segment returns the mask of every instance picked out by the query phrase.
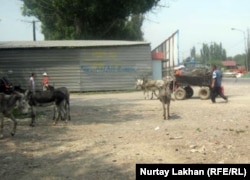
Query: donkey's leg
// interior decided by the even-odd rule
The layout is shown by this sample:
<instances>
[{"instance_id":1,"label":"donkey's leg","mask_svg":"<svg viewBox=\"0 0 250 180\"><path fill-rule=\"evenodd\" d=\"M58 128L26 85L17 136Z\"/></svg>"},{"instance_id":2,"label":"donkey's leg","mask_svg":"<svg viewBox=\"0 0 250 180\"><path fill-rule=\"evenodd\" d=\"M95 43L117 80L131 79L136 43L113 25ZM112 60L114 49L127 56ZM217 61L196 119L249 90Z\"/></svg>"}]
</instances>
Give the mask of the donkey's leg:
<instances>
[{"instance_id":1,"label":"donkey's leg","mask_svg":"<svg viewBox=\"0 0 250 180\"><path fill-rule=\"evenodd\" d=\"M15 135L17 124L17 122L13 114L11 112L10 117L14 124L13 123L13 128L11 134L13 137Z\"/></svg>"},{"instance_id":2,"label":"donkey's leg","mask_svg":"<svg viewBox=\"0 0 250 180\"><path fill-rule=\"evenodd\" d=\"M66 104L67 108L66 111L67 109L67 114L68 120L71 120L70 111L70 104L69 99Z\"/></svg>"},{"instance_id":3,"label":"donkey's leg","mask_svg":"<svg viewBox=\"0 0 250 180\"><path fill-rule=\"evenodd\" d=\"M70 114L70 110L69 101L67 100L65 100L64 107L63 105L64 110L63 114L64 112L64 118L66 122L69 120L71 120Z\"/></svg>"},{"instance_id":4,"label":"donkey's leg","mask_svg":"<svg viewBox=\"0 0 250 180\"><path fill-rule=\"evenodd\" d=\"M54 105L53 108L53 120L55 120L56 116L56 105Z\"/></svg>"},{"instance_id":5,"label":"donkey's leg","mask_svg":"<svg viewBox=\"0 0 250 180\"><path fill-rule=\"evenodd\" d=\"M170 106L170 102L167 102L167 116L169 120L170 116L170 111L169 113Z\"/></svg>"},{"instance_id":6,"label":"donkey's leg","mask_svg":"<svg viewBox=\"0 0 250 180\"><path fill-rule=\"evenodd\" d=\"M54 107L55 118L54 121L54 125L56 125L60 115L59 116L60 112L59 114L60 108L60 104L56 104Z\"/></svg>"},{"instance_id":7,"label":"donkey's leg","mask_svg":"<svg viewBox=\"0 0 250 180\"><path fill-rule=\"evenodd\" d=\"M66 110L67 106L66 100L63 100L59 105L59 117L61 120L65 120L67 123L68 118L67 120L67 108Z\"/></svg>"},{"instance_id":8,"label":"donkey's leg","mask_svg":"<svg viewBox=\"0 0 250 180\"><path fill-rule=\"evenodd\" d=\"M163 111L163 115L164 121L166 118L166 109L165 104L166 103L162 102Z\"/></svg>"},{"instance_id":9,"label":"donkey's leg","mask_svg":"<svg viewBox=\"0 0 250 180\"><path fill-rule=\"evenodd\" d=\"M145 99L149 99L149 89L146 89L146 94L147 98Z\"/></svg>"},{"instance_id":10,"label":"donkey's leg","mask_svg":"<svg viewBox=\"0 0 250 180\"><path fill-rule=\"evenodd\" d=\"M153 96L155 92L156 91L152 90L151 97L150 99L152 100L153 98Z\"/></svg>"},{"instance_id":11,"label":"donkey's leg","mask_svg":"<svg viewBox=\"0 0 250 180\"><path fill-rule=\"evenodd\" d=\"M146 95L147 97L147 92L145 88L144 90L144 99L147 99Z\"/></svg>"},{"instance_id":12,"label":"donkey's leg","mask_svg":"<svg viewBox=\"0 0 250 180\"><path fill-rule=\"evenodd\" d=\"M57 102L55 105L55 111L54 109L55 115L54 125L56 125L59 119L63 120L62 119L65 115L66 114L65 111L65 102L66 104L65 100L60 101L62 102Z\"/></svg>"},{"instance_id":13,"label":"donkey's leg","mask_svg":"<svg viewBox=\"0 0 250 180\"><path fill-rule=\"evenodd\" d=\"M31 121L30 126L34 127L35 126L36 112L36 107L35 106L31 106Z\"/></svg>"}]
</instances>

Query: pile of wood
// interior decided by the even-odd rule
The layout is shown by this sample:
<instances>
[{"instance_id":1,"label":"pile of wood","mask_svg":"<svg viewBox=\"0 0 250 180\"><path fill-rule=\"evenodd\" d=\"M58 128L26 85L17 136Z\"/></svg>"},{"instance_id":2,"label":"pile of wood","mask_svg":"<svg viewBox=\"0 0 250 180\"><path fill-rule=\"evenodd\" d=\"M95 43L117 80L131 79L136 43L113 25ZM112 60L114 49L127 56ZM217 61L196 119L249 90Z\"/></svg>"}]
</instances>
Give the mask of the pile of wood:
<instances>
[{"instance_id":1,"label":"pile of wood","mask_svg":"<svg viewBox=\"0 0 250 180\"><path fill-rule=\"evenodd\" d=\"M189 69L183 71L183 75L188 76L207 76L212 75L211 71L208 70L210 69L205 68L201 68L197 67L195 68L194 68L190 70L187 70Z\"/></svg>"}]
</instances>

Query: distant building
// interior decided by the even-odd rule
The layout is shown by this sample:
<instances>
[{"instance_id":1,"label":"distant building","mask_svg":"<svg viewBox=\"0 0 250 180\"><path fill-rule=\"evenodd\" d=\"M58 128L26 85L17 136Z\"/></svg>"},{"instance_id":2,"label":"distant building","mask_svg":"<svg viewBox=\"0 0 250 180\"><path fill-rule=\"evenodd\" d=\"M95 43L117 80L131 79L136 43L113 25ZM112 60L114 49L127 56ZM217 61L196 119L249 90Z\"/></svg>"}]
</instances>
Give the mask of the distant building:
<instances>
[{"instance_id":1,"label":"distant building","mask_svg":"<svg viewBox=\"0 0 250 180\"><path fill-rule=\"evenodd\" d=\"M244 74L247 73L247 72L244 67L245 66L239 65L235 62L237 61L232 60L228 60L226 61L222 61L222 64L225 69L225 70L229 71L228 70L231 72Z\"/></svg>"},{"instance_id":2,"label":"distant building","mask_svg":"<svg viewBox=\"0 0 250 180\"><path fill-rule=\"evenodd\" d=\"M227 61L222 61L223 68L224 66L225 68L226 69L230 69L228 70L233 69L237 69L238 68L237 65L236 61L232 60L225 60Z\"/></svg>"}]
</instances>

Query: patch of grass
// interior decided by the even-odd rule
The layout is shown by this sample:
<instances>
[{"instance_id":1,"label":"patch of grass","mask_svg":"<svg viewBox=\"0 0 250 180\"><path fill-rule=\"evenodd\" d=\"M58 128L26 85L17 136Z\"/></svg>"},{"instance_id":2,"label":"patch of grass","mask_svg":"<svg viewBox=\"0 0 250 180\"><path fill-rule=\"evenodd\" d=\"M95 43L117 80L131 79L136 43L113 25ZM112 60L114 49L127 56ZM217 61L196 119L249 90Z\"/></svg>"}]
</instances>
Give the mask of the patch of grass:
<instances>
[{"instance_id":1,"label":"patch of grass","mask_svg":"<svg viewBox=\"0 0 250 180\"><path fill-rule=\"evenodd\" d=\"M197 128L196 131L201 132L201 129L199 128Z\"/></svg>"},{"instance_id":2,"label":"patch of grass","mask_svg":"<svg viewBox=\"0 0 250 180\"><path fill-rule=\"evenodd\" d=\"M238 134L243 133L246 131L244 130L236 130L235 132Z\"/></svg>"},{"instance_id":3,"label":"patch of grass","mask_svg":"<svg viewBox=\"0 0 250 180\"><path fill-rule=\"evenodd\" d=\"M246 131L244 130L236 130L229 128L231 129L224 129L225 131L229 131L233 132L233 131L238 134L240 133L244 133Z\"/></svg>"},{"instance_id":4,"label":"patch of grass","mask_svg":"<svg viewBox=\"0 0 250 180\"><path fill-rule=\"evenodd\" d=\"M28 114L22 114L22 112L20 110L16 109L14 109L13 112L14 117L18 119L21 119L30 118L31 115L29 111ZM47 115L45 114L47 113L43 112L39 111L41 112L36 112L36 115L38 116Z\"/></svg>"}]
</instances>

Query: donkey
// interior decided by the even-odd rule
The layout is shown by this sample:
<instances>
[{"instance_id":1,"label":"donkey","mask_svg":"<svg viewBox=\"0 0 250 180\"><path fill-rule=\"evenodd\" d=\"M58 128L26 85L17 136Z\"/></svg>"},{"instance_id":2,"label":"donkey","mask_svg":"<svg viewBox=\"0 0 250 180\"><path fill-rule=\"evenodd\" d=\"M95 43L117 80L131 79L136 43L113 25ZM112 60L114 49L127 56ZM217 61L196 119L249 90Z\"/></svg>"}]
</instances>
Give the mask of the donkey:
<instances>
[{"instance_id":1,"label":"donkey","mask_svg":"<svg viewBox=\"0 0 250 180\"><path fill-rule=\"evenodd\" d=\"M163 80L149 80L144 78L142 79L137 79L136 84L136 89L137 89L141 88L144 92L144 99L149 99L149 95L149 91L152 91L151 97L150 99L153 99L153 95L155 95L157 98L156 91L163 86L164 82Z\"/></svg>"},{"instance_id":2,"label":"donkey","mask_svg":"<svg viewBox=\"0 0 250 180\"><path fill-rule=\"evenodd\" d=\"M54 124L55 126L57 122L57 121L61 115L61 112L66 110L61 110L66 106L63 106L63 103L68 101L68 97L65 93L60 90L55 89L54 91L48 91L50 90L44 91L37 91L34 93L33 94L30 90L27 96L28 101L30 106L31 106L31 121L30 126L34 127L35 126L36 116L36 107L39 106L44 106L55 105L54 118L53 116ZM55 111L57 111L60 110L57 114L56 118L55 116Z\"/></svg>"},{"instance_id":3,"label":"donkey","mask_svg":"<svg viewBox=\"0 0 250 180\"><path fill-rule=\"evenodd\" d=\"M54 106L54 113L53 120L57 119L56 118L56 113L58 113L58 119L56 121L60 118L62 120L71 120L70 113L70 93L66 87L62 87L58 88L55 89L53 86L49 85L47 87L48 92L49 91L54 92L58 91L63 93L65 95L65 99L63 101L60 105L58 108L58 106Z\"/></svg>"},{"instance_id":4,"label":"donkey","mask_svg":"<svg viewBox=\"0 0 250 180\"><path fill-rule=\"evenodd\" d=\"M172 94L171 85L169 82L164 82L164 85L159 88L159 94L157 96L161 103L162 103L163 111L163 117L165 121L166 119L166 104L167 106L167 119L171 118L170 117L170 103L172 99L173 101L176 100L172 98L171 95Z\"/></svg>"},{"instance_id":5,"label":"donkey","mask_svg":"<svg viewBox=\"0 0 250 180\"><path fill-rule=\"evenodd\" d=\"M13 114L13 110L17 107L18 109L22 111L23 114L27 114L28 112L28 107L29 107L24 94L15 91L8 95L6 94L0 93L0 109L1 123L0 134L0 138L3 138L4 119L4 117L9 117L13 122L13 128L11 132L11 135L14 136L16 131L17 123L17 122Z\"/></svg>"}]
</instances>

